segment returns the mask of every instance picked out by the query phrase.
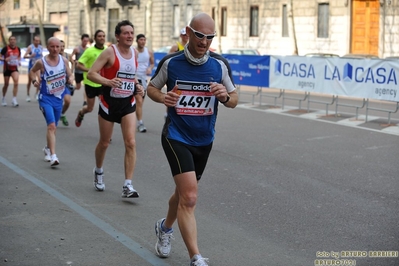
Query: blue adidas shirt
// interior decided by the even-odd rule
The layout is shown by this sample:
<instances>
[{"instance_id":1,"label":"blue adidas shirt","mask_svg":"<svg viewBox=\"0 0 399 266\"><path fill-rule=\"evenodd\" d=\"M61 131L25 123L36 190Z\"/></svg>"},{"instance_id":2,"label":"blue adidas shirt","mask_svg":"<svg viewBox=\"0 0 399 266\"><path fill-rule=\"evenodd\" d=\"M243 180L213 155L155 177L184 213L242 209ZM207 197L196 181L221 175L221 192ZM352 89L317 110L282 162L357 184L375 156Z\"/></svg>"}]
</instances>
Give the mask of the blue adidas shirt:
<instances>
[{"instance_id":1,"label":"blue adidas shirt","mask_svg":"<svg viewBox=\"0 0 399 266\"><path fill-rule=\"evenodd\" d=\"M210 92L210 82L215 82L223 84L229 93L235 90L230 67L226 59L216 53L210 52L210 56L206 63L199 65L194 65L188 62L183 51L180 52L168 55L161 60L151 82L157 88L162 88L166 83L167 91L172 90L177 82L179 88L177 92L180 96L177 106L172 108L168 108L168 116L171 122L162 130L165 137L172 139L194 146L203 146L208 145L214 141L215 126L218 109L218 101L214 95Z\"/></svg>"}]
</instances>

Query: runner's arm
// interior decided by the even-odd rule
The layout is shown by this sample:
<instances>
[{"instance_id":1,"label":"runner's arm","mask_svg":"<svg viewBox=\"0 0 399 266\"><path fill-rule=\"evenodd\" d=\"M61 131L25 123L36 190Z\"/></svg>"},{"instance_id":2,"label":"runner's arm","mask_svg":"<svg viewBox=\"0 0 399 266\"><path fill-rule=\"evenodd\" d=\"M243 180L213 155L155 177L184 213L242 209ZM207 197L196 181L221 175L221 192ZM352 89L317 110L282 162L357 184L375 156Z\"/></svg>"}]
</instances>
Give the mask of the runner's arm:
<instances>
[{"instance_id":1,"label":"runner's arm","mask_svg":"<svg viewBox=\"0 0 399 266\"><path fill-rule=\"evenodd\" d=\"M73 84L74 76L73 78L72 72L69 66L69 61L65 57L61 57L63 58L66 71L67 76L68 78L67 83L72 84Z\"/></svg>"},{"instance_id":2,"label":"runner's arm","mask_svg":"<svg viewBox=\"0 0 399 266\"><path fill-rule=\"evenodd\" d=\"M26 51L23 57L24 58L31 58L31 46L29 46Z\"/></svg>"},{"instance_id":3,"label":"runner's arm","mask_svg":"<svg viewBox=\"0 0 399 266\"><path fill-rule=\"evenodd\" d=\"M5 47L1 50L0 55L1 55L0 58L1 61L5 61L6 47Z\"/></svg>"},{"instance_id":4,"label":"runner's arm","mask_svg":"<svg viewBox=\"0 0 399 266\"><path fill-rule=\"evenodd\" d=\"M39 87L40 85L40 76L37 75L37 74L42 72L43 68L43 65L42 60L37 60L31 69L29 73L29 77L31 78L32 82L32 83L35 87Z\"/></svg>"},{"instance_id":5,"label":"runner's arm","mask_svg":"<svg viewBox=\"0 0 399 266\"><path fill-rule=\"evenodd\" d=\"M169 50L168 54L174 53L179 50L178 49L178 48L177 44L173 44L175 45L172 45L170 50Z\"/></svg>"},{"instance_id":6,"label":"runner's arm","mask_svg":"<svg viewBox=\"0 0 399 266\"><path fill-rule=\"evenodd\" d=\"M78 47L75 47L72 52L70 59L71 63L75 66L73 67L76 67L76 61L77 63L76 56L77 52L78 54Z\"/></svg>"},{"instance_id":7,"label":"runner's arm","mask_svg":"<svg viewBox=\"0 0 399 266\"><path fill-rule=\"evenodd\" d=\"M147 76L148 75L151 75L152 71L154 67L154 53L152 51L148 50L150 58L150 60L149 58L150 64L146 71Z\"/></svg>"},{"instance_id":8,"label":"runner's arm","mask_svg":"<svg viewBox=\"0 0 399 266\"><path fill-rule=\"evenodd\" d=\"M100 71L105 67L110 66L114 63L115 58L113 50L113 48L109 47L99 55L94 63L89 70L87 76L88 79L96 83L109 87L120 87L121 85L121 80L118 78L114 78L111 80L104 77L100 75Z\"/></svg>"},{"instance_id":9,"label":"runner's arm","mask_svg":"<svg viewBox=\"0 0 399 266\"><path fill-rule=\"evenodd\" d=\"M88 72L89 70L89 68L86 68L84 64L78 61L77 60L76 69L78 69L84 72Z\"/></svg>"},{"instance_id":10,"label":"runner's arm","mask_svg":"<svg viewBox=\"0 0 399 266\"><path fill-rule=\"evenodd\" d=\"M69 63L70 63L71 68L71 72L74 73L75 69L75 65L72 59L72 54L68 54L68 58L67 58Z\"/></svg>"}]
</instances>

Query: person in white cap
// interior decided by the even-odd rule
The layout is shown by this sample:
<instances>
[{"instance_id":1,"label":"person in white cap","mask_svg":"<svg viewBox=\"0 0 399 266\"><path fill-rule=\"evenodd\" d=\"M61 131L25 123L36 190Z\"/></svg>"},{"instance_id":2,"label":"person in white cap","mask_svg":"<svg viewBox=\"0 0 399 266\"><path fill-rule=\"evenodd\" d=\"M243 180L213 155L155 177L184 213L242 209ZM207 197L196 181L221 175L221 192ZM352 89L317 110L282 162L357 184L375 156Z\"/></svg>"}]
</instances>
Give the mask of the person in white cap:
<instances>
[{"instance_id":1,"label":"person in white cap","mask_svg":"<svg viewBox=\"0 0 399 266\"><path fill-rule=\"evenodd\" d=\"M186 29L185 27L180 30L180 37L181 41L180 42L178 41L173 45L172 46L169 52L168 52L169 54L172 53L184 50L185 45L187 44L189 39L186 33Z\"/></svg>"}]
</instances>

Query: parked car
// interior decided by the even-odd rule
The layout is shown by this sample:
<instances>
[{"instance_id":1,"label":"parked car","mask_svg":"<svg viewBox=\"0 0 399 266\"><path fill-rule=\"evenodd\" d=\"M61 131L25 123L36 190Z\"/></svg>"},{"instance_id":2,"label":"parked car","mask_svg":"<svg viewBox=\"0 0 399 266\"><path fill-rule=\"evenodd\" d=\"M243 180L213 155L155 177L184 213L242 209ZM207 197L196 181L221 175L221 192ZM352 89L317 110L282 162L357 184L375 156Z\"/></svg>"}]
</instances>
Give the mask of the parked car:
<instances>
[{"instance_id":1,"label":"parked car","mask_svg":"<svg viewBox=\"0 0 399 266\"><path fill-rule=\"evenodd\" d=\"M256 49L246 48L231 48L226 50L222 53L228 54L243 55L260 55L260 54Z\"/></svg>"},{"instance_id":2,"label":"parked car","mask_svg":"<svg viewBox=\"0 0 399 266\"><path fill-rule=\"evenodd\" d=\"M339 57L339 55L330 53L309 53L304 55L307 57Z\"/></svg>"},{"instance_id":3,"label":"parked car","mask_svg":"<svg viewBox=\"0 0 399 266\"><path fill-rule=\"evenodd\" d=\"M386 57L385 60L399 61L397 60L399 60L399 56L388 56L390 57Z\"/></svg>"},{"instance_id":4,"label":"parked car","mask_svg":"<svg viewBox=\"0 0 399 266\"><path fill-rule=\"evenodd\" d=\"M168 53L170 51L171 47L172 46L163 46L153 52L162 53Z\"/></svg>"},{"instance_id":5,"label":"parked car","mask_svg":"<svg viewBox=\"0 0 399 266\"><path fill-rule=\"evenodd\" d=\"M347 54L343 56L342 57L342 58L359 59L378 59L379 57L375 55L371 54L354 54L350 53L352 54Z\"/></svg>"}]
</instances>

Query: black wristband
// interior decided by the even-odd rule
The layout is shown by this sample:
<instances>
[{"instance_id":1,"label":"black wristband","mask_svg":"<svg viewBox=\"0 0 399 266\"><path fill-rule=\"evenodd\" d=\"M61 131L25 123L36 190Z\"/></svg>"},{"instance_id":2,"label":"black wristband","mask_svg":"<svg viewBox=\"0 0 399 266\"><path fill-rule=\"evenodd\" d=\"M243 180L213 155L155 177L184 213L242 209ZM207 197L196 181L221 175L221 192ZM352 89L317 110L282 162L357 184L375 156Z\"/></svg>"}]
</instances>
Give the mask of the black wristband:
<instances>
[{"instance_id":1,"label":"black wristband","mask_svg":"<svg viewBox=\"0 0 399 266\"><path fill-rule=\"evenodd\" d=\"M230 95L227 95L227 99L226 100L222 102L221 100L220 103L224 104L228 102L230 99Z\"/></svg>"}]
</instances>

